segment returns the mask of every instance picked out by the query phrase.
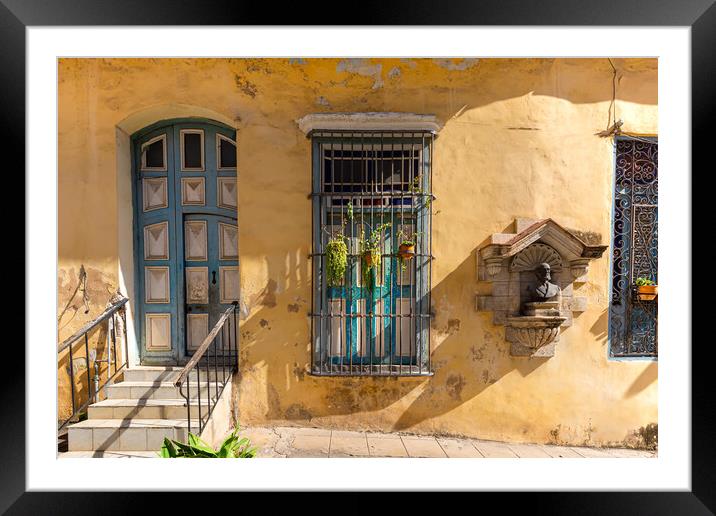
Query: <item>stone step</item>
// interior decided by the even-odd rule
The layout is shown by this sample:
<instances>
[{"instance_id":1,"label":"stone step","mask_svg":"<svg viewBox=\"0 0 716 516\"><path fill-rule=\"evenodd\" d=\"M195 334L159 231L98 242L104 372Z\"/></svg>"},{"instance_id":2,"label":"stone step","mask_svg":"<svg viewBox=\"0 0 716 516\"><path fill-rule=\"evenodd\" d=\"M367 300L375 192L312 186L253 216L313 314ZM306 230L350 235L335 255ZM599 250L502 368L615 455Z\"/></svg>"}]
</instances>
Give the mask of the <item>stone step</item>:
<instances>
[{"instance_id":1,"label":"stone step","mask_svg":"<svg viewBox=\"0 0 716 516\"><path fill-rule=\"evenodd\" d=\"M187 415L186 403L184 399L154 399L150 398L141 400L133 399L106 399L88 407L88 419L186 419ZM199 418L199 400L194 398L191 402L191 418ZM207 410L207 403L205 397L201 404L202 417L206 418Z\"/></svg>"},{"instance_id":2,"label":"stone step","mask_svg":"<svg viewBox=\"0 0 716 516\"><path fill-rule=\"evenodd\" d=\"M129 381L124 381L106 387L107 399L131 399L135 400L146 399L183 399L179 389L171 382ZM207 388L208 386L211 397L215 398L217 387L221 393L221 384L216 382L209 382L201 381L201 397L207 400ZM196 398L199 391L195 383L192 383L189 390L190 399Z\"/></svg>"},{"instance_id":3,"label":"stone step","mask_svg":"<svg viewBox=\"0 0 716 516\"><path fill-rule=\"evenodd\" d=\"M180 374L183 368L179 367L158 367L145 366L127 369L124 373L124 381L139 382L174 382ZM229 364L222 370L220 361L216 371L214 369L213 358L209 368L209 377L213 382L218 379L223 381L225 371L227 379L230 375ZM202 362L200 372L195 368L190 372L189 377L191 381L195 382L199 373L201 381L205 381L207 377L207 372Z\"/></svg>"},{"instance_id":4,"label":"stone step","mask_svg":"<svg viewBox=\"0 0 716 516\"><path fill-rule=\"evenodd\" d=\"M187 442L187 419L140 419L132 420L110 419L89 419L70 426L68 430L69 442L68 452L85 451L159 451L165 437L182 442ZM192 421L192 432L198 434L198 421Z\"/></svg>"},{"instance_id":5,"label":"stone step","mask_svg":"<svg viewBox=\"0 0 716 516\"><path fill-rule=\"evenodd\" d=\"M158 458L157 451L145 451L129 450L127 451L83 451L61 452L57 455L59 459L72 458Z\"/></svg>"}]
</instances>

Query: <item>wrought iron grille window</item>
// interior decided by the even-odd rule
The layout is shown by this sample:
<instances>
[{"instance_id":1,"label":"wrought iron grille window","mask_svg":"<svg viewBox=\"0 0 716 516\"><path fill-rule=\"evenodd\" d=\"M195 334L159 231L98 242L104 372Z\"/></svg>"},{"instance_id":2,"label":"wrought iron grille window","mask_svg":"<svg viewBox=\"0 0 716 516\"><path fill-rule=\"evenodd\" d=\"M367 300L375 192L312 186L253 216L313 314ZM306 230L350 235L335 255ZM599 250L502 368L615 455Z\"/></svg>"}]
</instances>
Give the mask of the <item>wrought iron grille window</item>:
<instances>
[{"instance_id":1,"label":"wrought iron grille window","mask_svg":"<svg viewBox=\"0 0 716 516\"><path fill-rule=\"evenodd\" d=\"M646 278L658 284L658 145L656 141L620 138L616 143L616 163L612 252L612 270L610 316L610 349L613 357L657 357L657 299L645 301L639 299L635 283L638 278Z\"/></svg>"},{"instance_id":2,"label":"wrought iron grille window","mask_svg":"<svg viewBox=\"0 0 716 516\"><path fill-rule=\"evenodd\" d=\"M430 325L431 238L431 162L434 136L433 132L349 131L312 131L313 173L313 250L312 371L314 375L430 375L429 329Z\"/></svg>"}]
</instances>

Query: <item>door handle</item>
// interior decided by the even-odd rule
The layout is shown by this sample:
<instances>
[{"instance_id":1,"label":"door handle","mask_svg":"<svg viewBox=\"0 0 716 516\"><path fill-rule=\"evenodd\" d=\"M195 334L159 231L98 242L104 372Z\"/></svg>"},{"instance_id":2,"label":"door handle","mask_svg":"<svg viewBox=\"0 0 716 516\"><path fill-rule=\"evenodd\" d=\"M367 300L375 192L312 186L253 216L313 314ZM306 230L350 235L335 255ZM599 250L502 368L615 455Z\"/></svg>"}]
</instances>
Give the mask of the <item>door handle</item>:
<instances>
[{"instance_id":1,"label":"door handle","mask_svg":"<svg viewBox=\"0 0 716 516\"><path fill-rule=\"evenodd\" d=\"M216 271L212 271L212 284L216 284Z\"/></svg>"}]
</instances>

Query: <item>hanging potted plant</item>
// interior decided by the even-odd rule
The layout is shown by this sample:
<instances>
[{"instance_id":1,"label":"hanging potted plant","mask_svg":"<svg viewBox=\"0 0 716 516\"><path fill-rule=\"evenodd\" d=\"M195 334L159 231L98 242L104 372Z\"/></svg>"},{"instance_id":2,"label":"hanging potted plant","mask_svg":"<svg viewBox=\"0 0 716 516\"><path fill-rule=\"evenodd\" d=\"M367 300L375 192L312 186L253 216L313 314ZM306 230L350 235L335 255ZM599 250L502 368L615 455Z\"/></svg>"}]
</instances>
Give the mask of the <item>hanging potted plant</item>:
<instances>
[{"instance_id":1,"label":"hanging potted plant","mask_svg":"<svg viewBox=\"0 0 716 516\"><path fill-rule=\"evenodd\" d=\"M333 287L341 285L344 279L347 266L347 256L348 252L345 235L334 236L325 246L326 266L326 274L328 286Z\"/></svg>"},{"instance_id":2,"label":"hanging potted plant","mask_svg":"<svg viewBox=\"0 0 716 516\"><path fill-rule=\"evenodd\" d=\"M347 260L348 250L346 242L348 238L344 235L345 219L340 230L332 235L329 240L324 249L325 255L326 280L329 287L333 287L340 286L344 281L347 265Z\"/></svg>"},{"instance_id":3,"label":"hanging potted plant","mask_svg":"<svg viewBox=\"0 0 716 516\"><path fill-rule=\"evenodd\" d=\"M407 264L415 255L415 249L417 242L418 233L411 235L406 235L401 229L398 233L397 237L399 244L397 255L402 270L407 269Z\"/></svg>"},{"instance_id":4,"label":"hanging potted plant","mask_svg":"<svg viewBox=\"0 0 716 516\"><path fill-rule=\"evenodd\" d=\"M639 301L652 301L657 297L658 293L658 286L653 280L643 277L638 277L635 283L636 291Z\"/></svg>"},{"instance_id":5,"label":"hanging potted plant","mask_svg":"<svg viewBox=\"0 0 716 516\"><path fill-rule=\"evenodd\" d=\"M363 230L361 233L361 237L359 241L359 249L361 257L361 274L362 284L370 290L372 287L372 278L371 271L374 269L379 270L381 265L382 245L381 247L383 232L392 225L389 223L384 223L372 230L369 237L367 239Z\"/></svg>"}]
</instances>

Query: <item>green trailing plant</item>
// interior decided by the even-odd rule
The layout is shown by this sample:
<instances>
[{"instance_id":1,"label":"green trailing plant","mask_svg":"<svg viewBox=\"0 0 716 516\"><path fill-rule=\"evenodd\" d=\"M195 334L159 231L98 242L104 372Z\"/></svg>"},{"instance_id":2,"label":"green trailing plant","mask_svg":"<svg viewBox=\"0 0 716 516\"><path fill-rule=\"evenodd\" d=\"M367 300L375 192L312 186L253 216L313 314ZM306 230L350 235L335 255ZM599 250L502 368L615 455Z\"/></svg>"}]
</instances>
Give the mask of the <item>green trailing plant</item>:
<instances>
[{"instance_id":1,"label":"green trailing plant","mask_svg":"<svg viewBox=\"0 0 716 516\"><path fill-rule=\"evenodd\" d=\"M347 266L347 258L348 254L347 239L344 232L347 223L346 219L343 219L340 230L331 235L329 240L324 249L325 259L326 278L328 287L335 287L341 285L344 279ZM347 216L352 220L352 208Z\"/></svg>"},{"instance_id":2,"label":"green trailing plant","mask_svg":"<svg viewBox=\"0 0 716 516\"><path fill-rule=\"evenodd\" d=\"M412 194L416 194L420 195L419 205L428 208L431 206L432 196L430 195L422 195L426 193L425 192L422 186L422 180L423 176L422 174L418 174L408 188L408 192Z\"/></svg>"},{"instance_id":3,"label":"green trailing plant","mask_svg":"<svg viewBox=\"0 0 716 516\"><path fill-rule=\"evenodd\" d=\"M635 282L635 285L639 287L644 286L652 286L656 284L654 281L648 278L644 277L638 277Z\"/></svg>"},{"instance_id":4,"label":"green trailing plant","mask_svg":"<svg viewBox=\"0 0 716 516\"><path fill-rule=\"evenodd\" d=\"M345 277L347 265L347 259L348 251L345 236L339 235L332 238L325 246L327 285L333 287L340 285Z\"/></svg>"},{"instance_id":5,"label":"green trailing plant","mask_svg":"<svg viewBox=\"0 0 716 516\"><path fill-rule=\"evenodd\" d=\"M361 256L361 272L362 284L371 291L373 286L371 270L375 270L380 271L382 249L381 245L382 241L383 232L392 226L390 223L384 223L372 230L368 238L365 238L365 233L362 229L361 236L359 240L359 249Z\"/></svg>"},{"instance_id":6,"label":"green trailing plant","mask_svg":"<svg viewBox=\"0 0 716 516\"><path fill-rule=\"evenodd\" d=\"M216 450L193 433L189 432L188 443L183 443L166 438L158 455L162 458L253 458L256 454L256 448L252 448L248 438L242 438L238 435L239 430L238 425Z\"/></svg>"}]
</instances>

